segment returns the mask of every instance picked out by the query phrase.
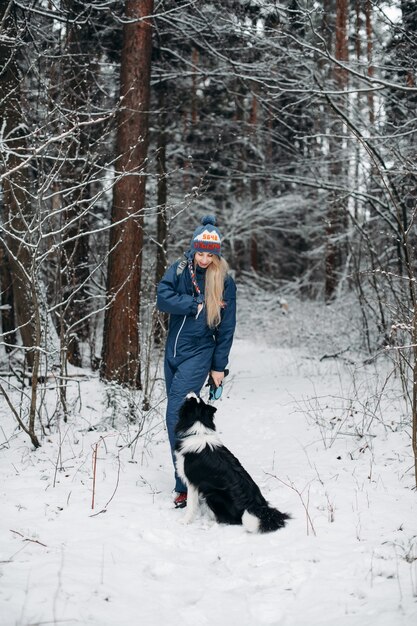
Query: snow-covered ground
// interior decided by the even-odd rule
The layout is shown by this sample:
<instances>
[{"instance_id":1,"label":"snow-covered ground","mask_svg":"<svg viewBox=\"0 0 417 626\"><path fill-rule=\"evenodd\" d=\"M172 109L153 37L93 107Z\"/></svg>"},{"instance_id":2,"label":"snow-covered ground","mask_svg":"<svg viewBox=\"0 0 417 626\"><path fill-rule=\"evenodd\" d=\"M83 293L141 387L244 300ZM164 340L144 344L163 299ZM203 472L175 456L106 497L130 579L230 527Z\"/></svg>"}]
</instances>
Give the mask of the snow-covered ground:
<instances>
[{"instance_id":1,"label":"snow-covered ground","mask_svg":"<svg viewBox=\"0 0 417 626\"><path fill-rule=\"evenodd\" d=\"M270 503L293 516L286 528L271 534L252 536L239 527L221 526L201 517L190 527L179 523L185 511L173 509L171 460L163 424L163 402L147 416L141 436L131 445L139 428L122 417L110 420L112 410L103 386L95 376L72 383L71 419L42 439L42 447L35 452L24 434L18 432L4 402L0 411L1 514L0 519L0 625L25 626L38 624L127 625L308 626L414 626L417 622L417 506L409 425L406 410L399 398L399 383L380 359L369 365L351 364L353 357L319 358L348 347L350 328L338 317L332 318L331 309L297 304L286 314L256 299L241 313L225 391L217 406L217 428L222 439L254 477ZM92 510L94 450L96 454L95 502ZM55 404L54 389L48 390L51 419Z\"/></svg>"}]
</instances>

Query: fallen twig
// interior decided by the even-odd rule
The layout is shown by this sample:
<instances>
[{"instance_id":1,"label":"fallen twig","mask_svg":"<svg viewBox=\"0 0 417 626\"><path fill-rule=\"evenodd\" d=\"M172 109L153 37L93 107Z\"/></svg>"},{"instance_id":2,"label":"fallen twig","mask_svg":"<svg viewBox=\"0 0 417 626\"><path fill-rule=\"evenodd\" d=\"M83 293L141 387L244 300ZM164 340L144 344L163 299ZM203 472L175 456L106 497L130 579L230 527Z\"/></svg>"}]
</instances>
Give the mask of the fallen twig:
<instances>
[{"instance_id":1,"label":"fallen twig","mask_svg":"<svg viewBox=\"0 0 417 626\"><path fill-rule=\"evenodd\" d=\"M21 537L24 541L29 542L35 543L40 545L44 547L47 547L47 545L35 539L33 539L26 537L21 533L18 531L17 531L10 529L10 533L11 532Z\"/></svg>"}]
</instances>

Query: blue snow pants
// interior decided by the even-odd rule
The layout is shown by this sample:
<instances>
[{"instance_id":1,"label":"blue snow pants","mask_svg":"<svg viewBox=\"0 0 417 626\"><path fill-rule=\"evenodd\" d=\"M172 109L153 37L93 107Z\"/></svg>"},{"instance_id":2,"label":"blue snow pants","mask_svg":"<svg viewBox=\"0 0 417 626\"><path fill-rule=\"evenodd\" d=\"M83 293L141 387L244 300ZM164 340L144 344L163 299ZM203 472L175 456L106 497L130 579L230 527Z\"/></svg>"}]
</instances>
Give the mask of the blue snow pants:
<instances>
[{"instance_id":1,"label":"blue snow pants","mask_svg":"<svg viewBox=\"0 0 417 626\"><path fill-rule=\"evenodd\" d=\"M175 472L175 492L187 492L187 487L177 475L175 465L175 456L174 456L176 437L175 436L175 428L179 418L179 410L185 399L188 393L193 392L198 396L211 369L212 359L215 345L214 342L209 346L205 345L200 348L196 348L187 356L171 356L167 353L165 357L164 368L167 396L166 423L171 451Z\"/></svg>"}]
</instances>

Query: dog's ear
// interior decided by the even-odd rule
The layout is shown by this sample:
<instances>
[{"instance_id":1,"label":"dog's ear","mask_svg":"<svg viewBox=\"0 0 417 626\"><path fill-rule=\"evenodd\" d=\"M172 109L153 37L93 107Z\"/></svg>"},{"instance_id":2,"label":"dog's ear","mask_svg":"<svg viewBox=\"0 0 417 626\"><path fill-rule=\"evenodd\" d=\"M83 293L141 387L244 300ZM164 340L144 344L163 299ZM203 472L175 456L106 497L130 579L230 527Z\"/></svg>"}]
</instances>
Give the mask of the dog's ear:
<instances>
[{"instance_id":1,"label":"dog's ear","mask_svg":"<svg viewBox=\"0 0 417 626\"><path fill-rule=\"evenodd\" d=\"M199 416L199 420L208 428L215 431L214 419L213 418L215 411L216 413L216 408L208 404L201 404L201 411Z\"/></svg>"},{"instance_id":2,"label":"dog's ear","mask_svg":"<svg viewBox=\"0 0 417 626\"><path fill-rule=\"evenodd\" d=\"M180 432L186 430L194 423L196 411L198 411L199 403L196 397L192 396L189 397L187 396L184 401L180 408L178 413L179 417L175 430L176 432Z\"/></svg>"},{"instance_id":3,"label":"dog's ear","mask_svg":"<svg viewBox=\"0 0 417 626\"><path fill-rule=\"evenodd\" d=\"M202 408L202 410L212 417L217 410L213 405L206 403L201 397L200 400L200 404Z\"/></svg>"}]
</instances>

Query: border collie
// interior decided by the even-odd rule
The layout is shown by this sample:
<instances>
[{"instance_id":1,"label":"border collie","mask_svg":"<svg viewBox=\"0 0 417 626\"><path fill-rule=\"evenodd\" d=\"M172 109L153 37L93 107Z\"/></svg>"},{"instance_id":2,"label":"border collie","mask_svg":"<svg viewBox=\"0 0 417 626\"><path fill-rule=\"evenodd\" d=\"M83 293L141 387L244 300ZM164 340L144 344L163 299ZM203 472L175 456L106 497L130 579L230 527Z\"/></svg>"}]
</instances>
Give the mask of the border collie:
<instances>
[{"instance_id":1,"label":"border collie","mask_svg":"<svg viewBox=\"0 0 417 626\"><path fill-rule=\"evenodd\" d=\"M219 523L234 524L241 524L250 532L258 532L262 533L274 531L284 526L290 516L268 505L259 488L237 459L221 442L215 431L213 416L217 409L207 404L191 392L181 407L176 432L177 439L175 452L177 472L188 488L187 508L183 522L187 524L193 521L199 509L199 495L203 499Z\"/></svg>"}]
</instances>

